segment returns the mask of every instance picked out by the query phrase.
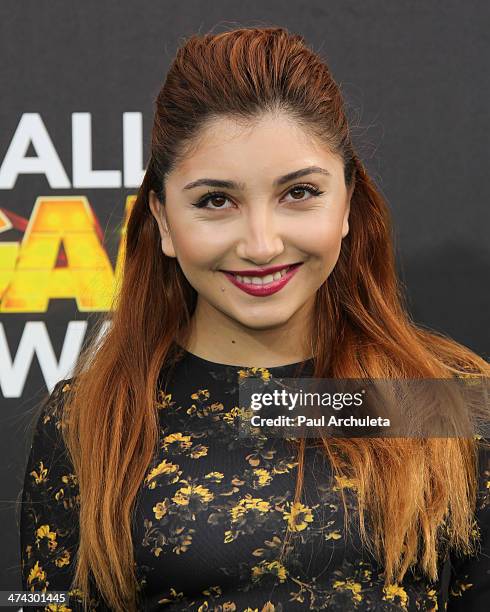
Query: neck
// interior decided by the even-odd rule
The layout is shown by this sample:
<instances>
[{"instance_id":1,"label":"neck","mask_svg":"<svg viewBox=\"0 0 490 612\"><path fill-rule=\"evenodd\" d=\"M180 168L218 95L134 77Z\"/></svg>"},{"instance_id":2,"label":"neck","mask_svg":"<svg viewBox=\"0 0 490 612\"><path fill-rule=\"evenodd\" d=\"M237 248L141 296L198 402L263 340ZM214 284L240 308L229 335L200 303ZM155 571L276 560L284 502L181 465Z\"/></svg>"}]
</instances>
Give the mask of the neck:
<instances>
[{"instance_id":1,"label":"neck","mask_svg":"<svg viewBox=\"0 0 490 612\"><path fill-rule=\"evenodd\" d=\"M272 327L252 328L243 325L206 304L199 305L199 299L187 335L180 343L186 350L204 359L215 362L233 364L240 363L247 367L272 367L301 362L313 357L309 345L309 327L307 323L306 310L297 313L283 324Z\"/></svg>"}]
</instances>

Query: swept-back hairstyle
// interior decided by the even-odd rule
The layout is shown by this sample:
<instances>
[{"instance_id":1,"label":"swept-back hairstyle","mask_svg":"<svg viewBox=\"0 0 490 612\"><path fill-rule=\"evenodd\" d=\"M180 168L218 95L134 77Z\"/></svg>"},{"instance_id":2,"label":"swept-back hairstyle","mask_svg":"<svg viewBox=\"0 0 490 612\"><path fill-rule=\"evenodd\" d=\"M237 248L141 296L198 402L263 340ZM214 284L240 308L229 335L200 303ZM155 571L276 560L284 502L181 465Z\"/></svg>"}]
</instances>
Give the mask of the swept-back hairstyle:
<instances>
[{"instance_id":1,"label":"swept-back hairstyle","mask_svg":"<svg viewBox=\"0 0 490 612\"><path fill-rule=\"evenodd\" d=\"M284 112L343 161L346 187L354 185L349 216L349 233L343 240L337 265L316 294L315 313L309 331L316 378L449 378L469 372L488 377L489 365L483 358L442 334L418 327L409 318L395 273L391 223L388 208L355 152L340 90L323 59L308 46L303 38L279 27L233 29L224 33L190 36L178 50L156 99L149 163L126 226L124 272L111 310L100 323L110 322L98 343L95 336L81 354L65 401L63 434L78 477L80 496L80 540L74 585L87 596L92 580L113 610L128 612L137 609L139 593L131 534L132 512L140 485L158 447L157 382L163 365L171 362L175 343L185 344L197 296L175 259L163 255L158 227L149 207L149 191L154 190L165 206L165 177L190 150L206 121L225 116L248 122L268 112ZM386 571L386 583L402 579L408 568L415 565L432 580L438 576L438 535L444 523L454 549L470 551L472 543L472 522L477 484L477 443L474 438L443 438L332 438L321 442L336 474L356 478L360 531L364 544L375 554ZM294 500L299 500L304 472L304 440L298 440L298 474Z\"/></svg>"}]
</instances>

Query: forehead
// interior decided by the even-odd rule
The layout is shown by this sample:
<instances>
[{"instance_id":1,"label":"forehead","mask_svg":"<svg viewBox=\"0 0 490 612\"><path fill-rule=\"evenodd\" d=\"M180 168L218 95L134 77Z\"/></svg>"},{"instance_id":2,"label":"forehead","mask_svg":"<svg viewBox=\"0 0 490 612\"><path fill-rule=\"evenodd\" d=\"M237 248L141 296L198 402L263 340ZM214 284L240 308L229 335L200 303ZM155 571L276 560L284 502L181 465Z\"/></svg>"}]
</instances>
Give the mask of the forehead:
<instances>
[{"instance_id":1,"label":"forehead","mask_svg":"<svg viewBox=\"0 0 490 612\"><path fill-rule=\"evenodd\" d=\"M183 157L172 173L179 180L194 179L204 176L212 176L216 178L232 178L232 175L243 177L259 171L265 175L269 173L273 176L310 165L319 165L327 168L333 174L342 172L343 166L341 160L322 143L293 119L283 114L269 114L248 122L231 117L219 117L208 121L187 148Z\"/></svg>"}]
</instances>

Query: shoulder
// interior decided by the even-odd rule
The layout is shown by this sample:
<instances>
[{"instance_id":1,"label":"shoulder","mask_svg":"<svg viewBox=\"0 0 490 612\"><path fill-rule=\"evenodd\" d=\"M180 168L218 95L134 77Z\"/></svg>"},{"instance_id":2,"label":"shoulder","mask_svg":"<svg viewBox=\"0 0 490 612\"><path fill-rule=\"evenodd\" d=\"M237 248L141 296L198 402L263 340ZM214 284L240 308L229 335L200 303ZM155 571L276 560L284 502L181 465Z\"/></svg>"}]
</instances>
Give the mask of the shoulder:
<instances>
[{"instance_id":1,"label":"shoulder","mask_svg":"<svg viewBox=\"0 0 490 612\"><path fill-rule=\"evenodd\" d=\"M45 409L46 413L51 414L56 414L59 409L63 406L65 394L70 390L74 382L74 378L69 378L60 380L56 383L52 391L48 395L48 397L45 403Z\"/></svg>"},{"instance_id":2,"label":"shoulder","mask_svg":"<svg viewBox=\"0 0 490 612\"><path fill-rule=\"evenodd\" d=\"M73 382L73 378L67 378L57 382L51 392L47 394L38 408L34 417L35 424L32 438L31 453L38 454L41 449L45 450L49 448L64 446L62 434L62 422L63 410L66 394L70 389Z\"/></svg>"},{"instance_id":3,"label":"shoulder","mask_svg":"<svg viewBox=\"0 0 490 612\"><path fill-rule=\"evenodd\" d=\"M479 438L478 443L478 486L473 527L476 547L472 554L451 553L448 609L452 612L465 612L469 610L486 610L488 606L488 594L490 587L490 446L488 438Z\"/></svg>"},{"instance_id":4,"label":"shoulder","mask_svg":"<svg viewBox=\"0 0 490 612\"><path fill-rule=\"evenodd\" d=\"M74 495L77 482L74 473L71 457L65 442L62 426L62 410L64 403L64 397L69 388L72 379L63 379L58 382L42 403L33 432L24 478L24 496L27 500L42 499L45 506L58 505L58 500L64 504L67 497Z\"/></svg>"}]
</instances>

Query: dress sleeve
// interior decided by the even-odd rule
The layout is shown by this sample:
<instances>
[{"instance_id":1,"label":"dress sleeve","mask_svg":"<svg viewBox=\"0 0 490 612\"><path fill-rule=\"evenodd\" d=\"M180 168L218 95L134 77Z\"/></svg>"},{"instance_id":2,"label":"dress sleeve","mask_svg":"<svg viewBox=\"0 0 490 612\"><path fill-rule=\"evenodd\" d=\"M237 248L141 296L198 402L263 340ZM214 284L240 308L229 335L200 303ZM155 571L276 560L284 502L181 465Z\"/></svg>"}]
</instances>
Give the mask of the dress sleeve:
<instances>
[{"instance_id":1,"label":"dress sleeve","mask_svg":"<svg viewBox=\"0 0 490 612\"><path fill-rule=\"evenodd\" d=\"M490 458L489 441L485 440L480 446L479 455L479 487L475 517L475 529L479 530L480 540L477 555L470 557L452 557L451 564L451 577L449 587L447 612L485 612L490 609Z\"/></svg>"},{"instance_id":2,"label":"dress sleeve","mask_svg":"<svg viewBox=\"0 0 490 612\"><path fill-rule=\"evenodd\" d=\"M20 514L21 579L23 591L70 591L75 565L75 557L78 546L79 536L77 503L79 499L77 479L61 435L60 409L64 395L73 379L65 379L57 383L48 399L42 407L35 428L25 473ZM51 607L39 607L35 610L54 609ZM67 609L75 609L69 603Z\"/></svg>"}]
</instances>

